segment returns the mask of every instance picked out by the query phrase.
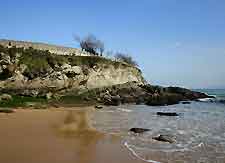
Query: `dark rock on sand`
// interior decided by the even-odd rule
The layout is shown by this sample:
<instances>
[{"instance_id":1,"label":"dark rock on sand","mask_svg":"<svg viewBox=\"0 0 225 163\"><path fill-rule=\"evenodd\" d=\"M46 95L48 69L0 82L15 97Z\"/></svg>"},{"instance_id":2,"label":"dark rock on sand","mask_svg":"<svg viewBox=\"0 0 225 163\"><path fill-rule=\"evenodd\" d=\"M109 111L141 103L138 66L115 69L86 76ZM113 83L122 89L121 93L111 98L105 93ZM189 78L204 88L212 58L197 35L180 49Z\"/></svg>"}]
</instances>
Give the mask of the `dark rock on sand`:
<instances>
[{"instance_id":1,"label":"dark rock on sand","mask_svg":"<svg viewBox=\"0 0 225 163\"><path fill-rule=\"evenodd\" d=\"M180 115L174 112L157 112L157 115L162 116L178 116Z\"/></svg>"},{"instance_id":2,"label":"dark rock on sand","mask_svg":"<svg viewBox=\"0 0 225 163\"><path fill-rule=\"evenodd\" d=\"M9 109L0 109L0 113L13 113L14 111L15 110Z\"/></svg>"},{"instance_id":3,"label":"dark rock on sand","mask_svg":"<svg viewBox=\"0 0 225 163\"><path fill-rule=\"evenodd\" d=\"M98 109L103 109L103 106L99 105L96 105L95 108Z\"/></svg>"},{"instance_id":4,"label":"dark rock on sand","mask_svg":"<svg viewBox=\"0 0 225 163\"><path fill-rule=\"evenodd\" d=\"M131 128L129 131L136 133L141 133L145 132L150 131L150 129L140 128Z\"/></svg>"},{"instance_id":5,"label":"dark rock on sand","mask_svg":"<svg viewBox=\"0 0 225 163\"><path fill-rule=\"evenodd\" d=\"M158 141L173 143L177 142L176 141L172 135L160 135L156 137L151 138Z\"/></svg>"}]
</instances>

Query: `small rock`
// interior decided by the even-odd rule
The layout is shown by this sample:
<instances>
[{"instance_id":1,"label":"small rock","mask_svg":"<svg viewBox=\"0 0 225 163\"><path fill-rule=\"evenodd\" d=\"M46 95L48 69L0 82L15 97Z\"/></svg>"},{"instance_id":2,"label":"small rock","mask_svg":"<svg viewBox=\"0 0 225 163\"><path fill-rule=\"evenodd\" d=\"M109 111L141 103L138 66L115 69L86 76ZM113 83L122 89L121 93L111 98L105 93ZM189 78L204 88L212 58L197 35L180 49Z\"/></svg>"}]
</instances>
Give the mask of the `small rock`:
<instances>
[{"instance_id":1,"label":"small rock","mask_svg":"<svg viewBox=\"0 0 225 163\"><path fill-rule=\"evenodd\" d=\"M129 131L136 133L141 133L145 132L150 131L150 129L140 128L131 128Z\"/></svg>"},{"instance_id":2,"label":"small rock","mask_svg":"<svg viewBox=\"0 0 225 163\"><path fill-rule=\"evenodd\" d=\"M176 141L173 136L169 135L160 135L157 137L153 137L152 139L159 141L172 143L176 142Z\"/></svg>"},{"instance_id":3,"label":"small rock","mask_svg":"<svg viewBox=\"0 0 225 163\"><path fill-rule=\"evenodd\" d=\"M177 113L173 112L157 112L157 115L162 116L179 116Z\"/></svg>"},{"instance_id":4,"label":"small rock","mask_svg":"<svg viewBox=\"0 0 225 163\"><path fill-rule=\"evenodd\" d=\"M103 106L97 105L94 107L97 109L103 109Z\"/></svg>"}]
</instances>

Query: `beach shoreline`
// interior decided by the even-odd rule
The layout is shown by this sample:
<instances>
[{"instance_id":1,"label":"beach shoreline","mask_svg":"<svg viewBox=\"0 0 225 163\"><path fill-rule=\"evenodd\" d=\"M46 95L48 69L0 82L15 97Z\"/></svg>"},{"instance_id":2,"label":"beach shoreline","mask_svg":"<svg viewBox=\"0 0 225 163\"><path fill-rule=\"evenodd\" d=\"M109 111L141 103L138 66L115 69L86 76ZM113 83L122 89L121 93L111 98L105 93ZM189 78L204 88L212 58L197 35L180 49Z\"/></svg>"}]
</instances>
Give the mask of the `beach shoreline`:
<instances>
[{"instance_id":1,"label":"beach shoreline","mask_svg":"<svg viewBox=\"0 0 225 163\"><path fill-rule=\"evenodd\" d=\"M93 128L86 119L82 119L87 117L87 112L93 111L93 107L76 107L71 109L59 108L52 108L44 110L24 109L18 109L12 114L0 114L0 162L9 163L15 162L17 163L21 163L58 162L73 162L83 163L94 162L98 163L102 162L129 162L134 163L143 161L136 158L121 144L119 137L106 134L98 131ZM82 126L84 129L75 128ZM75 117L71 117L71 113L75 115Z\"/></svg>"}]
</instances>

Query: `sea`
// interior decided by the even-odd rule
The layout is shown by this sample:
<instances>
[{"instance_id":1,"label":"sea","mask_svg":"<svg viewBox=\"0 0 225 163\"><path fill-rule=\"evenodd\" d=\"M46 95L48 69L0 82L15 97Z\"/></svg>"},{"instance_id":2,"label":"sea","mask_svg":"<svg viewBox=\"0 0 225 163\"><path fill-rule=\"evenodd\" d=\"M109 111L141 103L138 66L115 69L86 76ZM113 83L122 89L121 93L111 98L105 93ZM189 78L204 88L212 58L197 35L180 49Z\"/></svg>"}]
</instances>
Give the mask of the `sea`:
<instances>
[{"instance_id":1,"label":"sea","mask_svg":"<svg viewBox=\"0 0 225 163\"><path fill-rule=\"evenodd\" d=\"M191 101L190 104L185 104L181 103L176 105L164 106L129 105L116 106L103 109L96 112L93 119L93 125L100 131L121 137L121 145L132 155L145 162L156 163L225 163L225 89L199 89L198 91L206 93L215 97L214 99L200 99L197 101ZM175 143L159 142L151 138L155 137L161 135L171 135L176 141ZM129 129L134 127L150 129L148 132L141 134L136 134L128 131ZM156 112L175 112L180 115L176 117L157 116Z\"/></svg>"}]
</instances>

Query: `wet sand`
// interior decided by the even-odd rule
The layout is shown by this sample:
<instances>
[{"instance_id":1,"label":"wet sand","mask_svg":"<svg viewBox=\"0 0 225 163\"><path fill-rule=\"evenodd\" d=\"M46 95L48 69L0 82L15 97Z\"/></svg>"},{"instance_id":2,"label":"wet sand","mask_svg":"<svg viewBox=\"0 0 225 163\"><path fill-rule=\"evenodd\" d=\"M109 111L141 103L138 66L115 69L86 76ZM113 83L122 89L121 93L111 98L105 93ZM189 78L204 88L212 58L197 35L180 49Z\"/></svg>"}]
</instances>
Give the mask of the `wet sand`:
<instances>
[{"instance_id":1,"label":"wet sand","mask_svg":"<svg viewBox=\"0 0 225 163\"><path fill-rule=\"evenodd\" d=\"M0 114L0 163L58 163L129 163L139 163L144 162L133 156L131 152L127 150L127 148L122 145L120 137L115 136L104 133L101 132L92 127L89 116L93 109L92 107L84 107L80 108L59 108L55 109L39 110L17 109L15 113L9 114Z\"/></svg>"}]
</instances>

